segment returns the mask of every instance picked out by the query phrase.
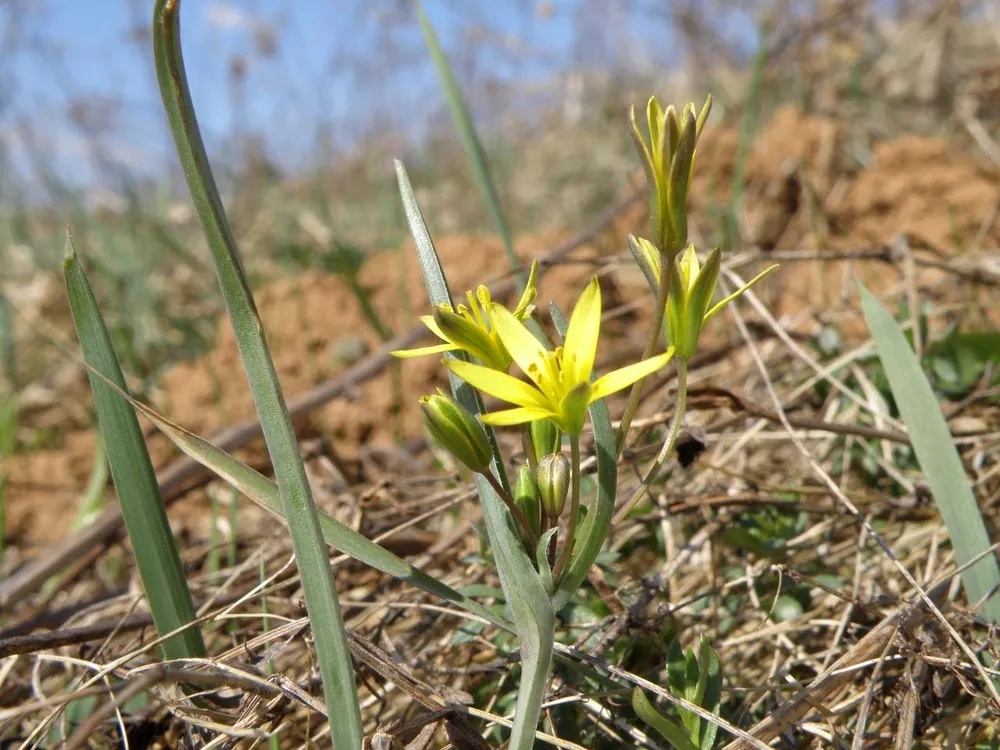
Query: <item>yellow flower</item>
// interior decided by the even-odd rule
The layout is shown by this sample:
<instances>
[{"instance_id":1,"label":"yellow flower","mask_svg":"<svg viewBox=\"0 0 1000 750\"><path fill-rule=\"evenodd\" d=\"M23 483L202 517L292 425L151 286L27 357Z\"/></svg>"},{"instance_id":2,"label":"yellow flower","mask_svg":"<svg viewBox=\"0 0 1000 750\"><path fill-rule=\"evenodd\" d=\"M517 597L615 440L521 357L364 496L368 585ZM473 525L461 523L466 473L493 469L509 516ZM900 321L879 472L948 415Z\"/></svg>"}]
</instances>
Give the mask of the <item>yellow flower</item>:
<instances>
[{"instance_id":1,"label":"yellow flower","mask_svg":"<svg viewBox=\"0 0 1000 750\"><path fill-rule=\"evenodd\" d=\"M446 343L407 350L397 350L390 353L399 358L410 358L456 351L467 352L488 367L506 372L513 360L497 334L493 311L498 308L511 315L506 309L492 302L489 288L480 284L474 297L471 291L466 293L468 305L459 304L455 310L448 304L439 304L432 315L421 316L420 320L439 338ZM536 296L537 260L532 265L525 289L513 313L515 319L522 321L529 317L533 309L532 304Z\"/></svg>"},{"instance_id":2,"label":"yellow flower","mask_svg":"<svg viewBox=\"0 0 1000 750\"><path fill-rule=\"evenodd\" d=\"M514 404L516 408L486 414L481 417L483 422L500 426L521 424L540 419L550 419L562 430L571 435L579 435L586 420L587 408L590 404L630 385L666 365L673 354L673 350L612 372L591 383L600 328L601 306L600 288L595 276L583 292L572 313L563 346L553 351L547 350L517 318L501 306L493 304L491 317L500 340L518 366L530 379L530 384L498 370L458 360L445 360L445 366L469 384L483 392Z\"/></svg>"}]
</instances>

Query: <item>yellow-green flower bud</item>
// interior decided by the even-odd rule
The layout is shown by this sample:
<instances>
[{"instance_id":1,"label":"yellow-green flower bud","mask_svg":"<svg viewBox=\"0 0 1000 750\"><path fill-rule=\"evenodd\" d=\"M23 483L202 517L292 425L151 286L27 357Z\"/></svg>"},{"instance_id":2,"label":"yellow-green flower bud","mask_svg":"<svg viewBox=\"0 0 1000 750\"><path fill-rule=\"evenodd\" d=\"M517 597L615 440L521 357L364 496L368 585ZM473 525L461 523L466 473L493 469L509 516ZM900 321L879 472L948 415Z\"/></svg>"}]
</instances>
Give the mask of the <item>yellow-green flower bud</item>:
<instances>
[{"instance_id":1,"label":"yellow-green flower bud","mask_svg":"<svg viewBox=\"0 0 1000 750\"><path fill-rule=\"evenodd\" d=\"M439 329L449 341L453 342L461 349L470 353L489 367L504 370L511 364L507 353L495 343L486 329L472 321L469 315L463 315L455 312L445 305L440 305L434 310L433 319ZM465 311L464 307L460 305L460 311Z\"/></svg>"},{"instance_id":2,"label":"yellow-green flower bud","mask_svg":"<svg viewBox=\"0 0 1000 750\"><path fill-rule=\"evenodd\" d=\"M687 202L693 171L697 143L711 110L711 97L707 99L701 111L697 113L693 104L686 105L679 117L675 107L669 105L665 110L653 96L647 103L645 131L639 126L634 107L630 112L630 129L645 170L650 190L651 222L655 245L671 262L687 241Z\"/></svg>"},{"instance_id":3,"label":"yellow-green flower bud","mask_svg":"<svg viewBox=\"0 0 1000 750\"><path fill-rule=\"evenodd\" d=\"M551 419L532 420L529 429L536 463L541 461L543 456L558 451L561 440L560 432L556 424Z\"/></svg>"},{"instance_id":4,"label":"yellow-green flower bud","mask_svg":"<svg viewBox=\"0 0 1000 750\"><path fill-rule=\"evenodd\" d=\"M628 239L628 248L638 266L642 272L654 296L658 297L660 285L661 261L659 252L655 245L646 239L629 234Z\"/></svg>"},{"instance_id":5,"label":"yellow-green flower bud","mask_svg":"<svg viewBox=\"0 0 1000 750\"><path fill-rule=\"evenodd\" d=\"M669 281L669 291L666 309L667 330L671 344L680 358L688 359L693 355L703 326L728 304L740 296L778 266L774 264L761 272L749 282L716 304L712 305L721 270L721 251L717 248L712 250L703 266L699 266L698 258L693 246L689 246L686 251L675 259Z\"/></svg>"},{"instance_id":6,"label":"yellow-green flower bud","mask_svg":"<svg viewBox=\"0 0 1000 750\"><path fill-rule=\"evenodd\" d=\"M693 355L717 285L721 266L721 251L717 248L713 249L704 267L700 267L694 247L690 245L687 250L675 260L669 284L669 294L666 311L668 327L671 343L679 357L687 359Z\"/></svg>"},{"instance_id":7,"label":"yellow-green flower bud","mask_svg":"<svg viewBox=\"0 0 1000 750\"><path fill-rule=\"evenodd\" d=\"M529 466L526 464L521 466L515 486L514 495L515 504L527 520L537 537L540 532L540 513L541 507L538 487L534 475Z\"/></svg>"},{"instance_id":8,"label":"yellow-green flower bud","mask_svg":"<svg viewBox=\"0 0 1000 750\"><path fill-rule=\"evenodd\" d=\"M549 518L557 518L563 511L570 486L571 474L571 467L569 461L563 453L553 453L545 456L539 461L537 472L537 480L539 493L543 510Z\"/></svg>"},{"instance_id":9,"label":"yellow-green flower bud","mask_svg":"<svg viewBox=\"0 0 1000 750\"><path fill-rule=\"evenodd\" d=\"M466 409L446 395L440 393L435 395L420 397L420 408L423 421L432 439L449 451L452 455L473 472L482 473L488 471L493 459L493 453L483 425Z\"/></svg>"}]
</instances>

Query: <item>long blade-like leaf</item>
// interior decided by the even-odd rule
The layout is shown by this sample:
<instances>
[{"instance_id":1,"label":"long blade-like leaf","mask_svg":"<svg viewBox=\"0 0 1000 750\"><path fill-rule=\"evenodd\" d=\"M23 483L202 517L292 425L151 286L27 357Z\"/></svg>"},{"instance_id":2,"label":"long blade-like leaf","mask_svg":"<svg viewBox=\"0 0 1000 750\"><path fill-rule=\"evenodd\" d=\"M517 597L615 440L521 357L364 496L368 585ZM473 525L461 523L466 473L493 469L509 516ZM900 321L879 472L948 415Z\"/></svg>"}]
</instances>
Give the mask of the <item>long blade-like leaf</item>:
<instances>
[{"instance_id":1,"label":"long blade-like leaf","mask_svg":"<svg viewBox=\"0 0 1000 750\"><path fill-rule=\"evenodd\" d=\"M528 750L533 747L536 729L552 659L555 617L549 599L522 543L513 518L502 501L484 477L477 475L477 484L486 525L502 587L513 615L520 646L521 664L521 678L509 748L513 750ZM422 272L432 304L452 303L448 285L402 163L397 160L396 168L403 204L415 243ZM456 399L473 414L481 414L483 407L477 393L467 384L451 375L451 386ZM486 428L494 449L494 472L506 488L506 483L495 435L491 429Z\"/></svg>"},{"instance_id":2,"label":"long blade-like leaf","mask_svg":"<svg viewBox=\"0 0 1000 750\"><path fill-rule=\"evenodd\" d=\"M867 288L858 281L862 309L895 400L909 432L910 440L919 463L925 474L935 501L947 528L958 564L962 567L991 547L985 526L968 478L937 399L915 355L898 324ZM1000 584L1000 569L993 553L981 558L962 573L962 581L970 603L977 603L992 592L993 596L983 604L982 613L989 619L1000 623L1000 596L994 595Z\"/></svg>"},{"instance_id":3,"label":"long blade-like leaf","mask_svg":"<svg viewBox=\"0 0 1000 750\"><path fill-rule=\"evenodd\" d=\"M324 542L299 448L243 265L210 169L189 91L181 53L179 21L179 0L157 0L154 11L153 40L157 75L161 94L181 164L210 248L275 473L293 543L294 554L301 577L329 712L331 737L338 750L358 750L362 745L363 729L348 639Z\"/></svg>"},{"instance_id":4,"label":"long blade-like leaf","mask_svg":"<svg viewBox=\"0 0 1000 750\"><path fill-rule=\"evenodd\" d=\"M499 195L490 171L487 156L476 131L468 105L435 32L419 0L414 0L414 5L420 27L446 97L456 128L473 168L478 186L505 248L508 259L522 289L526 279L522 266L515 252L508 222L500 204Z\"/></svg>"},{"instance_id":5,"label":"long blade-like leaf","mask_svg":"<svg viewBox=\"0 0 1000 750\"><path fill-rule=\"evenodd\" d=\"M142 583L158 633L163 635L188 625L195 620L193 603L140 425L132 408L110 386L94 374L89 373L100 427L107 449L107 456ZM126 384L95 297L76 255L72 240L68 237L64 273L72 315L85 360L89 366L124 391ZM196 627L188 627L163 642L163 653L167 659L204 657L206 653L200 630Z\"/></svg>"},{"instance_id":6,"label":"long blade-like leaf","mask_svg":"<svg viewBox=\"0 0 1000 750\"><path fill-rule=\"evenodd\" d=\"M442 599L455 604L499 628L513 632L513 625L484 606L448 586L323 512L319 511L319 522L324 540L333 548L359 561ZM276 483L214 445L165 418L140 402L133 401L134 405L183 452L199 462L260 506L284 520L282 502Z\"/></svg>"}]
</instances>

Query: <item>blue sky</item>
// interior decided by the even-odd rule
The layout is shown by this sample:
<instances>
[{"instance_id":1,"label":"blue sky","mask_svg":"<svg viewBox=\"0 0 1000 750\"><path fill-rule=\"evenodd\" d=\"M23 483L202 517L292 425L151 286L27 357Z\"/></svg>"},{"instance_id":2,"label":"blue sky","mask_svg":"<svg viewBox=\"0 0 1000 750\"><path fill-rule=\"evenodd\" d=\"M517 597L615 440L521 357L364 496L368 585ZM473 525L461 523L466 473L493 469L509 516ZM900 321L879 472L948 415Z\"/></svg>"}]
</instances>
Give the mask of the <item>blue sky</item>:
<instances>
[{"instance_id":1,"label":"blue sky","mask_svg":"<svg viewBox=\"0 0 1000 750\"><path fill-rule=\"evenodd\" d=\"M307 167L320 124L344 147L388 116L403 130L418 128L443 102L406 0L183 0L182 39L192 94L210 151L220 153L242 132L262 136L270 153L291 168ZM25 140L31 140L50 168L63 178L81 184L100 178L93 165L100 156L145 174L159 174L174 160L160 107L147 36L152 0L24 0L0 5L0 35L5 51L0 67L0 134L22 168L27 168ZM425 0L425 7L460 76L473 80L535 78L580 65L648 67L665 64L673 41L668 22L652 23L649 15L620 10L630 4L608 0L507 0L494 4L472 0ZM243 102L235 95L230 72L234 59L246 62ZM100 138L93 138L67 115L73 103Z\"/></svg>"}]
</instances>

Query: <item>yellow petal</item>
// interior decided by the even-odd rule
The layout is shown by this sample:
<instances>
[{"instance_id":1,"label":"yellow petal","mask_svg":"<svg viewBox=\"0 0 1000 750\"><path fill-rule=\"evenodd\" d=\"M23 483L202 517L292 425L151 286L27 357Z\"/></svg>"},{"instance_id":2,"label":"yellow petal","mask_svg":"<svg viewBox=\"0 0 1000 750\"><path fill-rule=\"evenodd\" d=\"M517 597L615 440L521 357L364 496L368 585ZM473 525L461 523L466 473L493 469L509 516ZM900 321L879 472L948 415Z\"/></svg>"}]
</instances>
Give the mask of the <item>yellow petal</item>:
<instances>
[{"instance_id":1,"label":"yellow petal","mask_svg":"<svg viewBox=\"0 0 1000 750\"><path fill-rule=\"evenodd\" d=\"M498 411L481 415L481 422L497 426L507 426L528 423L540 419L552 418L554 414L548 410L535 407L520 407L512 409Z\"/></svg>"},{"instance_id":2,"label":"yellow petal","mask_svg":"<svg viewBox=\"0 0 1000 750\"><path fill-rule=\"evenodd\" d=\"M700 268L699 261L693 244L687 247L680 260L680 266L682 273L682 280L686 293L691 290L699 274Z\"/></svg>"},{"instance_id":3,"label":"yellow petal","mask_svg":"<svg viewBox=\"0 0 1000 750\"><path fill-rule=\"evenodd\" d=\"M704 321L707 322L718 312L728 304L743 294L759 281L779 267L778 264L774 264L763 271L756 276L747 284L712 307L704 316Z\"/></svg>"},{"instance_id":4,"label":"yellow petal","mask_svg":"<svg viewBox=\"0 0 1000 750\"><path fill-rule=\"evenodd\" d=\"M436 345L405 350L397 350L390 352L392 356L403 359L413 358L459 350L458 346L451 344Z\"/></svg>"},{"instance_id":5,"label":"yellow petal","mask_svg":"<svg viewBox=\"0 0 1000 750\"><path fill-rule=\"evenodd\" d=\"M513 313L515 317L520 320L524 319L530 306L534 301L537 294L537 283L538 263L537 259L532 261L526 285L521 297Z\"/></svg>"},{"instance_id":6,"label":"yellow petal","mask_svg":"<svg viewBox=\"0 0 1000 750\"><path fill-rule=\"evenodd\" d=\"M539 385L537 378L539 372L543 372L546 350L530 331L512 314L505 308L498 304L493 304L490 309L493 323L502 344L521 370L535 381Z\"/></svg>"},{"instance_id":7,"label":"yellow petal","mask_svg":"<svg viewBox=\"0 0 1000 750\"><path fill-rule=\"evenodd\" d=\"M572 371L565 372L563 383L570 387L577 384L588 382L594 365L600 329L601 307L601 297L599 284L596 275L584 290L575 306L569 322L564 344L563 362L565 367L573 367Z\"/></svg>"},{"instance_id":8,"label":"yellow petal","mask_svg":"<svg viewBox=\"0 0 1000 750\"><path fill-rule=\"evenodd\" d=\"M505 373L486 367L459 360L444 360L444 365L456 375L480 391L523 407L533 407L545 410L549 408L548 402L536 388Z\"/></svg>"},{"instance_id":9,"label":"yellow petal","mask_svg":"<svg viewBox=\"0 0 1000 750\"><path fill-rule=\"evenodd\" d=\"M666 352L626 367L613 371L598 379L591 387L590 402L593 402L625 388L640 380L666 365L674 355L674 350L672 346Z\"/></svg>"},{"instance_id":10,"label":"yellow petal","mask_svg":"<svg viewBox=\"0 0 1000 750\"><path fill-rule=\"evenodd\" d=\"M441 330L434 319L433 315L423 315L418 318L424 323L424 325L440 339L447 341L448 339Z\"/></svg>"}]
</instances>

